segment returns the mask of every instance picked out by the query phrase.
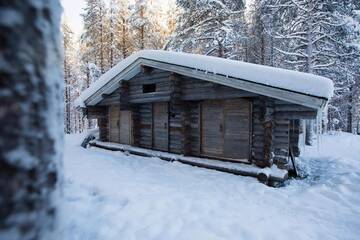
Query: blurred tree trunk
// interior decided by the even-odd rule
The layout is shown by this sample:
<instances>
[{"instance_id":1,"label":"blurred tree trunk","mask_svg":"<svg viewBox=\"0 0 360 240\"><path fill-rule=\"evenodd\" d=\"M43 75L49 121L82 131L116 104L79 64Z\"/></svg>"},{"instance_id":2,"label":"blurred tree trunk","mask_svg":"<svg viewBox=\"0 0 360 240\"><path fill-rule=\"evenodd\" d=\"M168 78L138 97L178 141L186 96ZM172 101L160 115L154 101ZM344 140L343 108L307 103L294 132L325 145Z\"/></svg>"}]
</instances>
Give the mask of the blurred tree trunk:
<instances>
[{"instance_id":1,"label":"blurred tree trunk","mask_svg":"<svg viewBox=\"0 0 360 240\"><path fill-rule=\"evenodd\" d=\"M51 231L55 225L56 215L56 208L53 200L58 192L57 188L59 176L57 168L61 164L63 133L62 96L61 52L59 48L60 44L59 38L61 5L58 0L0 0L0 7L0 140L0 239L57 239L51 236Z\"/></svg>"}]
</instances>

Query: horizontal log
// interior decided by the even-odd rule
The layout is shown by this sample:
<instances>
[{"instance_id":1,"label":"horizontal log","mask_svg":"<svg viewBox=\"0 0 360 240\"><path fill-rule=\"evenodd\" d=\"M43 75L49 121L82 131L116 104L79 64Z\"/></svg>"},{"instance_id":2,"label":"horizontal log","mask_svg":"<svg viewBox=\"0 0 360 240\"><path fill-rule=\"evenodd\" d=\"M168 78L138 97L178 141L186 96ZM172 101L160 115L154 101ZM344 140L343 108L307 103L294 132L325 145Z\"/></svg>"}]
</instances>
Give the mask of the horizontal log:
<instances>
[{"instance_id":1,"label":"horizontal log","mask_svg":"<svg viewBox=\"0 0 360 240\"><path fill-rule=\"evenodd\" d=\"M314 110L311 108L299 105L291 104L285 104L283 105L276 105L275 108L275 112L310 112Z\"/></svg>"},{"instance_id":2,"label":"horizontal log","mask_svg":"<svg viewBox=\"0 0 360 240\"><path fill-rule=\"evenodd\" d=\"M275 115L275 119L315 119L317 115L317 112L313 111L310 111L306 112L276 112Z\"/></svg>"}]
</instances>

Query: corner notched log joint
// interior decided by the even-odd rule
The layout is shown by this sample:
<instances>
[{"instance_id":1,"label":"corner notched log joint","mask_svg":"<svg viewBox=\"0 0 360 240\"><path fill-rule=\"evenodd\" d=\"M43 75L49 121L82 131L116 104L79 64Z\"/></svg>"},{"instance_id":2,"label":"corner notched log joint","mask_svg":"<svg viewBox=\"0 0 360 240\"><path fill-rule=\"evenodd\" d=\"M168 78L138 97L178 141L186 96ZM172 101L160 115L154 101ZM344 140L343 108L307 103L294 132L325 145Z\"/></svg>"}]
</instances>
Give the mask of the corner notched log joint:
<instances>
[{"instance_id":1,"label":"corner notched log joint","mask_svg":"<svg viewBox=\"0 0 360 240\"><path fill-rule=\"evenodd\" d=\"M265 103L265 109L263 127L264 125L264 157L263 166L260 167L269 167L272 165L273 161L274 150L273 147L273 137L274 125L275 127L273 112L274 114L274 106L273 101L269 100L268 99Z\"/></svg>"}]
</instances>

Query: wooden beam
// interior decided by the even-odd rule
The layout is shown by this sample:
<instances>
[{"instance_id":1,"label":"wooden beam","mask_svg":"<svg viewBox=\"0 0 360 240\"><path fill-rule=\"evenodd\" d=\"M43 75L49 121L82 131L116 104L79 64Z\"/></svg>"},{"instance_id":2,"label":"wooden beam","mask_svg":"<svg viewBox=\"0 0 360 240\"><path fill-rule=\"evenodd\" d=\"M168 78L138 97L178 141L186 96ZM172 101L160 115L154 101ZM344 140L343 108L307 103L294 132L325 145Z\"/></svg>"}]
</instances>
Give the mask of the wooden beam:
<instances>
[{"instance_id":1,"label":"wooden beam","mask_svg":"<svg viewBox=\"0 0 360 240\"><path fill-rule=\"evenodd\" d=\"M90 142L89 145L95 147L101 148L113 151L117 151L128 152L131 154L137 155L145 157L156 157L162 160L170 162L178 162L189 165L208 169L243 176L249 176L257 178L261 182L267 185L272 186L276 186L276 183L283 182L288 179L288 174L284 174L283 176L276 176L262 172L257 173L254 171L244 169L230 168L222 166L211 164L211 162L207 163L204 161L200 162L183 156L173 154L170 157L169 154L162 154L157 151L148 150L148 149L135 148L124 145L114 146L110 146L104 145L98 142Z\"/></svg>"},{"instance_id":2,"label":"wooden beam","mask_svg":"<svg viewBox=\"0 0 360 240\"><path fill-rule=\"evenodd\" d=\"M151 75L152 72L154 68L144 65L141 65L140 69L141 67L141 72L145 75Z\"/></svg>"},{"instance_id":3,"label":"wooden beam","mask_svg":"<svg viewBox=\"0 0 360 240\"><path fill-rule=\"evenodd\" d=\"M279 120L282 119L286 119L290 120L295 119L315 119L317 115L317 111L303 111L299 112L293 111L286 111L282 112L275 112L275 119Z\"/></svg>"}]
</instances>

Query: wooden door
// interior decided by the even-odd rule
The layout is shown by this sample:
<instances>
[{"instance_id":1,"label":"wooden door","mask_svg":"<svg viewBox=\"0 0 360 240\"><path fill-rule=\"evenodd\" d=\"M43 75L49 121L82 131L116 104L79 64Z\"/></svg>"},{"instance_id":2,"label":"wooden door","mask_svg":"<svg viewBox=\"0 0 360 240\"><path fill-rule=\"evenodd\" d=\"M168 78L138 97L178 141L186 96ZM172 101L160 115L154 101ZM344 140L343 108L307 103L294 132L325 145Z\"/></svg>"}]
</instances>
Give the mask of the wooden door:
<instances>
[{"instance_id":1,"label":"wooden door","mask_svg":"<svg viewBox=\"0 0 360 240\"><path fill-rule=\"evenodd\" d=\"M120 111L120 143L130 145L131 143L131 112L129 111Z\"/></svg>"},{"instance_id":2,"label":"wooden door","mask_svg":"<svg viewBox=\"0 0 360 240\"><path fill-rule=\"evenodd\" d=\"M168 141L169 137L168 130L168 103L166 102L163 102L159 103L154 103L153 106L153 148L157 150L166 151L168 151Z\"/></svg>"},{"instance_id":3,"label":"wooden door","mask_svg":"<svg viewBox=\"0 0 360 240\"><path fill-rule=\"evenodd\" d=\"M226 100L204 101L201 108L201 154L204 156L220 158L237 161L247 162L249 158L250 140L250 102L245 99L235 99L233 100Z\"/></svg>"},{"instance_id":4,"label":"wooden door","mask_svg":"<svg viewBox=\"0 0 360 240\"><path fill-rule=\"evenodd\" d=\"M202 110L202 130L201 128L202 140L201 149L202 155L209 156L215 156L219 157L223 155L223 147L224 143L223 132L223 117L222 110L223 106L221 101L215 101L204 101L201 108Z\"/></svg>"},{"instance_id":5,"label":"wooden door","mask_svg":"<svg viewBox=\"0 0 360 240\"><path fill-rule=\"evenodd\" d=\"M115 105L109 107L109 141L119 143L120 141L120 110L119 106Z\"/></svg>"},{"instance_id":6,"label":"wooden door","mask_svg":"<svg viewBox=\"0 0 360 240\"><path fill-rule=\"evenodd\" d=\"M224 117L224 145L223 154L225 158L237 160L242 161L249 161L250 141L250 102L245 99L236 99L234 100L228 100L224 101L224 107L223 111Z\"/></svg>"}]
</instances>

